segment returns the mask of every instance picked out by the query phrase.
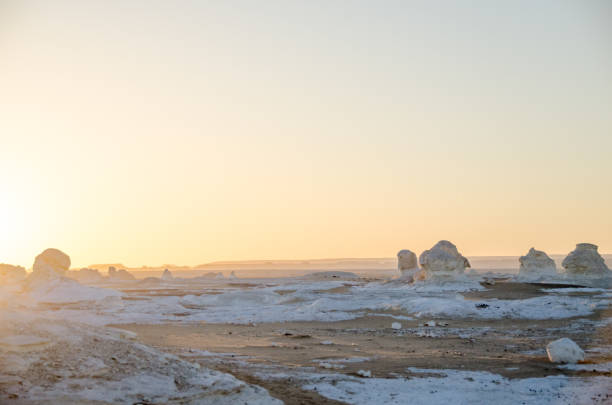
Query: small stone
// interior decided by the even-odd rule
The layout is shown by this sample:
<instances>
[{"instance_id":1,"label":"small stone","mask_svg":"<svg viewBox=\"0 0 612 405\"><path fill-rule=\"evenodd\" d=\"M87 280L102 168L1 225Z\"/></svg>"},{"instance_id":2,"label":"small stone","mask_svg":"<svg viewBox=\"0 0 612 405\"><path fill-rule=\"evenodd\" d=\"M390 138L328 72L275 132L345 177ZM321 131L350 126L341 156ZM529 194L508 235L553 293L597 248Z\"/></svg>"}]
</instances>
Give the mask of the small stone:
<instances>
[{"instance_id":1,"label":"small stone","mask_svg":"<svg viewBox=\"0 0 612 405\"><path fill-rule=\"evenodd\" d=\"M575 363L584 360L584 352L573 340L566 338L562 338L549 343L546 348L549 360L555 363Z\"/></svg>"}]
</instances>

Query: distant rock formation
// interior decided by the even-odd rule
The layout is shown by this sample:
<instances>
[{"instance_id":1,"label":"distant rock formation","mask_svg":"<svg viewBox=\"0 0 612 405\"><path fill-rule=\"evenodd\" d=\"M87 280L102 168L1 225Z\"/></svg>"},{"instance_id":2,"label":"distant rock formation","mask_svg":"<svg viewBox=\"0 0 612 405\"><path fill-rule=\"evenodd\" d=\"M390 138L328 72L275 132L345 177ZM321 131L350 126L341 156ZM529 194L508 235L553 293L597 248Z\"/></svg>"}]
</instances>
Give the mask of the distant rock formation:
<instances>
[{"instance_id":1,"label":"distant rock formation","mask_svg":"<svg viewBox=\"0 0 612 405\"><path fill-rule=\"evenodd\" d=\"M95 283L104 281L104 278L100 272L96 269L84 268L79 269L81 270L73 271L67 271L66 276L82 283Z\"/></svg>"},{"instance_id":2,"label":"distant rock formation","mask_svg":"<svg viewBox=\"0 0 612 405\"><path fill-rule=\"evenodd\" d=\"M234 280L238 278L235 273L234 271L231 271L230 275L227 277L231 280Z\"/></svg>"},{"instance_id":3,"label":"distant rock formation","mask_svg":"<svg viewBox=\"0 0 612 405\"><path fill-rule=\"evenodd\" d=\"M429 250L425 250L419 257L419 262L427 277L438 276L455 276L463 273L465 269L471 267L469 261L459 253L455 245L450 242L445 240L441 240Z\"/></svg>"},{"instance_id":4,"label":"distant rock formation","mask_svg":"<svg viewBox=\"0 0 612 405\"><path fill-rule=\"evenodd\" d=\"M398 263L398 269L400 273L401 278L409 281L413 281L414 277L419 271L418 262L416 254L409 250L405 249L401 250L397 253Z\"/></svg>"},{"instance_id":5,"label":"distant rock formation","mask_svg":"<svg viewBox=\"0 0 612 405\"><path fill-rule=\"evenodd\" d=\"M162 274L161 279L163 281L172 281L174 278L171 272L167 269L165 269Z\"/></svg>"},{"instance_id":6,"label":"distant rock formation","mask_svg":"<svg viewBox=\"0 0 612 405\"><path fill-rule=\"evenodd\" d=\"M115 267L111 266L108 270L108 276L110 281L127 281L134 280L135 278L132 274L125 270L124 269L116 270Z\"/></svg>"},{"instance_id":7,"label":"distant rock formation","mask_svg":"<svg viewBox=\"0 0 612 405\"><path fill-rule=\"evenodd\" d=\"M563 260L562 265L564 267L566 275L580 277L611 277L612 273L605 263L604 259L598 252L598 246L588 243L578 243L575 250L569 253L569 255Z\"/></svg>"},{"instance_id":8,"label":"distant rock formation","mask_svg":"<svg viewBox=\"0 0 612 405\"><path fill-rule=\"evenodd\" d=\"M27 273L24 267L7 264L0 264L0 284L5 283L12 283L22 281L27 277Z\"/></svg>"},{"instance_id":9,"label":"distant rock formation","mask_svg":"<svg viewBox=\"0 0 612 405\"><path fill-rule=\"evenodd\" d=\"M44 251L36 257L34 262L32 276L46 278L55 278L62 277L70 267L71 261L68 255L57 249L50 248Z\"/></svg>"},{"instance_id":10,"label":"distant rock formation","mask_svg":"<svg viewBox=\"0 0 612 405\"><path fill-rule=\"evenodd\" d=\"M519 258L520 265L519 274L521 276L526 276L530 277L534 276L551 275L556 275L557 272L554 260L549 257L545 252L537 250L532 247L526 255Z\"/></svg>"}]
</instances>

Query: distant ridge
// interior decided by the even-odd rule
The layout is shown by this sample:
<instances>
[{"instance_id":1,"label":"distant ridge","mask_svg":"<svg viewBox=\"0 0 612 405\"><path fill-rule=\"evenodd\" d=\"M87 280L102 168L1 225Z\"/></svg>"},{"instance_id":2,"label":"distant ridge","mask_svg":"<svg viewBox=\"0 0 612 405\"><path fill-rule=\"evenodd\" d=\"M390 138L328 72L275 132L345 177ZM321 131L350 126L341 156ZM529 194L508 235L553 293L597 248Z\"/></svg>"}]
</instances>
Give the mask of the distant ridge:
<instances>
[{"instance_id":1,"label":"distant ridge","mask_svg":"<svg viewBox=\"0 0 612 405\"><path fill-rule=\"evenodd\" d=\"M378 269L385 270L396 269L397 259L393 257L381 258L337 258L315 259L270 259L223 261L217 261L190 266L169 264L153 266L128 267L120 263L98 264L93 264L86 267L106 272L110 266L134 272L145 271L155 272L167 269L171 271L186 271L261 270L270 269L279 270L283 269L292 270L374 270ZM509 256L468 256L473 268L510 269L519 269L518 256L507 255ZM560 263L566 255L562 254L551 254L559 269ZM602 254L609 266L612 264L612 254Z\"/></svg>"}]
</instances>

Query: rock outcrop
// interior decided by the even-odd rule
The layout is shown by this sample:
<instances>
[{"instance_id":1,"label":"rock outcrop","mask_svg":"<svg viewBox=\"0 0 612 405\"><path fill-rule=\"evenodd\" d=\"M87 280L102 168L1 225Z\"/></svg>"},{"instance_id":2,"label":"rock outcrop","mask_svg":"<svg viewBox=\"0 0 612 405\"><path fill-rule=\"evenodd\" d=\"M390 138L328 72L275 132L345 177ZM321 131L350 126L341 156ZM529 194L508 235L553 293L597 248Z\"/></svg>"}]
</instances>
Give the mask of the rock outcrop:
<instances>
[{"instance_id":1,"label":"rock outcrop","mask_svg":"<svg viewBox=\"0 0 612 405\"><path fill-rule=\"evenodd\" d=\"M82 283L96 283L104 281L104 277L102 275L97 269L86 268L82 268L77 271L70 271L66 273L67 276Z\"/></svg>"},{"instance_id":2,"label":"rock outcrop","mask_svg":"<svg viewBox=\"0 0 612 405\"><path fill-rule=\"evenodd\" d=\"M174 278L171 272L167 269L165 269L161 277L161 280L164 281L172 281Z\"/></svg>"},{"instance_id":3,"label":"rock outcrop","mask_svg":"<svg viewBox=\"0 0 612 405\"><path fill-rule=\"evenodd\" d=\"M554 260L549 257L545 252L537 250L532 247L526 255L519 258L520 265L519 276L534 277L548 275L556 275L557 272Z\"/></svg>"},{"instance_id":4,"label":"rock outcrop","mask_svg":"<svg viewBox=\"0 0 612 405\"><path fill-rule=\"evenodd\" d=\"M116 270L115 267L111 266L108 271L108 276L110 281L127 281L134 280L135 278L132 274L125 270L124 269Z\"/></svg>"},{"instance_id":5,"label":"rock outcrop","mask_svg":"<svg viewBox=\"0 0 612 405\"><path fill-rule=\"evenodd\" d=\"M469 261L459 253L455 245L447 240L440 241L430 249L423 252L419 258L419 263L428 278L440 276L445 277L463 274L466 268L471 267Z\"/></svg>"},{"instance_id":6,"label":"rock outcrop","mask_svg":"<svg viewBox=\"0 0 612 405\"><path fill-rule=\"evenodd\" d=\"M55 278L62 277L70 267L71 261L68 255L57 249L50 248L44 251L36 257L34 262L32 276L44 278Z\"/></svg>"},{"instance_id":7,"label":"rock outcrop","mask_svg":"<svg viewBox=\"0 0 612 405\"><path fill-rule=\"evenodd\" d=\"M12 283L22 281L26 278L27 274L26 270L23 267L6 264L0 264L0 284L7 283Z\"/></svg>"},{"instance_id":8,"label":"rock outcrop","mask_svg":"<svg viewBox=\"0 0 612 405\"><path fill-rule=\"evenodd\" d=\"M598 252L598 246L588 243L580 243L576 245L576 249L573 251L563 260L562 265L565 270L566 275L578 277L611 277L612 273L605 263L604 259Z\"/></svg>"},{"instance_id":9,"label":"rock outcrop","mask_svg":"<svg viewBox=\"0 0 612 405\"><path fill-rule=\"evenodd\" d=\"M401 250L397 253L398 263L398 270L400 273L400 278L412 281L417 273L419 272L418 262L416 254L409 250L405 249Z\"/></svg>"}]
</instances>

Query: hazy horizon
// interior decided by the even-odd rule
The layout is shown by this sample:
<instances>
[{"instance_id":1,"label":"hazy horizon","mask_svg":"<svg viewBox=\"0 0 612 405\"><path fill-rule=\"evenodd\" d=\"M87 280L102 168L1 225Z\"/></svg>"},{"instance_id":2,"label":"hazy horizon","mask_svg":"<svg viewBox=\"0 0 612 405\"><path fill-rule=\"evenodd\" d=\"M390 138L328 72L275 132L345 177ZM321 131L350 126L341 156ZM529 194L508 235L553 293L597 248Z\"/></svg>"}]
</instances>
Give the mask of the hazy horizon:
<instances>
[{"instance_id":1,"label":"hazy horizon","mask_svg":"<svg viewBox=\"0 0 612 405\"><path fill-rule=\"evenodd\" d=\"M532 245L541 250L566 254L582 241L598 244L601 252L612 252L612 113L612 46L612 3L603 1L447 2L442 5L425 1L353 2L148 2L12 1L0 1L0 107L0 191L0 261L30 267L36 255L52 246L69 253L76 268L110 259L130 265L170 262L191 264L259 258L385 257L405 248L421 253L443 238L452 241L465 256L524 255Z\"/></svg>"}]
</instances>

